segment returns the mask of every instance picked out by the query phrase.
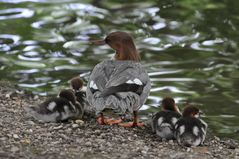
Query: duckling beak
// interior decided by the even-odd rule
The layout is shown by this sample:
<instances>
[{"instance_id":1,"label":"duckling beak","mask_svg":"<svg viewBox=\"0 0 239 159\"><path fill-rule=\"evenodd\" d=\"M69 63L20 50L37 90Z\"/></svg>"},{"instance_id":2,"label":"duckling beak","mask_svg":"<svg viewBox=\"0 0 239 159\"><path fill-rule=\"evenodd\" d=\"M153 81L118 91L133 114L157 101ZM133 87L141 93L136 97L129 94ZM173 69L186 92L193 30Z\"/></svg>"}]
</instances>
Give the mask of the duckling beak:
<instances>
[{"instance_id":1,"label":"duckling beak","mask_svg":"<svg viewBox=\"0 0 239 159\"><path fill-rule=\"evenodd\" d=\"M94 40L89 42L91 43L89 44L96 45L102 45L106 44L105 40Z\"/></svg>"}]
</instances>

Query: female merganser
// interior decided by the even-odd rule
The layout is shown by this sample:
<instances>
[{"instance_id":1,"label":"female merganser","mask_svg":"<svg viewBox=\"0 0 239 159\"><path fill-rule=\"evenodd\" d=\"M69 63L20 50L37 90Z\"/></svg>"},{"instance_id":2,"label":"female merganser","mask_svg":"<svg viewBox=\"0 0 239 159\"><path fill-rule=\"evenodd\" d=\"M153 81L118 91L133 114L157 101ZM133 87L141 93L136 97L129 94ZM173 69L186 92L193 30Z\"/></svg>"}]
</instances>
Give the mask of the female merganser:
<instances>
[{"instance_id":1,"label":"female merganser","mask_svg":"<svg viewBox=\"0 0 239 159\"><path fill-rule=\"evenodd\" d=\"M96 65L91 74L89 80L86 93L89 104L95 109L97 117L98 124L114 124L118 123L122 126L128 127L135 126L142 126L143 124L138 122L137 113L139 109L145 102L149 94L151 86L149 77L143 66L139 63L140 57L137 51L134 43L132 37L127 33L118 31L109 34L104 40L100 40L92 42L94 44L107 44L116 51L115 55L113 60L106 60ZM133 113L133 122L125 123L121 123L122 121L121 119L107 119L107 114L111 116L123 116L128 113Z\"/></svg>"},{"instance_id":2,"label":"female merganser","mask_svg":"<svg viewBox=\"0 0 239 159\"><path fill-rule=\"evenodd\" d=\"M71 90L63 90L59 93L58 97L51 98L47 100L41 104L35 107L25 107L24 109L32 116L37 120L44 122L56 122L65 121L69 119L82 118L83 114L83 109L81 105L76 100L76 98L73 91Z\"/></svg>"},{"instance_id":3,"label":"female merganser","mask_svg":"<svg viewBox=\"0 0 239 159\"><path fill-rule=\"evenodd\" d=\"M205 140L207 128L207 124L201 119L199 119L199 109L193 106L187 106L184 110L182 116L177 122L175 126L175 137L177 141L180 145L189 147L193 146L197 146L203 144L204 140Z\"/></svg>"},{"instance_id":4,"label":"female merganser","mask_svg":"<svg viewBox=\"0 0 239 159\"><path fill-rule=\"evenodd\" d=\"M152 116L152 121L151 125L152 127L152 131L158 135L159 137L164 138L169 140L174 138L174 128L176 123L181 116L181 115L178 108L175 103L174 99L170 97L167 97L162 100L162 111L161 111L157 113Z\"/></svg>"}]
</instances>

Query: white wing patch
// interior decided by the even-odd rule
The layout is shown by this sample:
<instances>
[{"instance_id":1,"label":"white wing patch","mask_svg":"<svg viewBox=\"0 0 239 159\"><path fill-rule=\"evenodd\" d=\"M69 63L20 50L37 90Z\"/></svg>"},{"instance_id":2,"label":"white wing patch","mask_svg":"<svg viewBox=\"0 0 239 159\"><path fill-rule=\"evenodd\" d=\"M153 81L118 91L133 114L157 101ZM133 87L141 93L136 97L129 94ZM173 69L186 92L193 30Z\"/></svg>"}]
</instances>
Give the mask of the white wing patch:
<instances>
[{"instance_id":1,"label":"white wing patch","mask_svg":"<svg viewBox=\"0 0 239 159\"><path fill-rule=\"evenodd\" d=\"M171 122L174 124L172 125L177 124L175 123L179 120L176 118L174 116L171 120Z\"/></svg>"},{"instance_id":2,"label":"white wing patch","mask_svg":"<svg viewBox=\"0 0 239 159\"><path fill-rule=\"evenodd\" d=\"M199 132L199 128L196 126L194 126L193 129L193 134L196 136L198 136Z\"/></svg>"},{"instance_id":3,"label":"white wing patch","mask_svg":"<svg viewBox=\"0 0 239 159\"><path fill-rule=\"evenodd\" d=\"M129 80L125 83L132 84L133 84L135 83L131 80Z\"/></svg>"},{"instance_id":4,"label":"white wing patch","mask_svg":"<svg viewBox=\"0 0 239 159\"><path fill-rule=\"evenodd\" d=\"M57 102L51 102L50 104L49 102L47 109L51 111L53 111L54 107L55 109L56 103Z\"/></svg>"},{"instance_id":5,"label":"white wing patch","mask_svg":"<svg viewBox=\"0 0 239 159\"><path fill-rule=\"evenodd\" d=\"M161 116L158 120L158 124L160 127L161 123L162 125L163 119Z\"/></svg>"},{"instance_id":6,"label":"white wing patch","mask_svg":"<svg viewBox=\"0 0 239 159\"><path fill-rule=\"evenodd\" d=\"M136 78L132 81L133 80L129 80L125 83L131 84L142 85L144 84L137 78Z\"/></svg>"},{"instance_id":7,"label":"white wing patch","mask_svg":"<svg viewBox=\"0 0 239 159\"><path fill-rule=\"evenodd\" d=\"M90 88L92 88L96 90L98 89L98 88L94 81L91 81L90 84Z\"/></svg>"},{"instance_id":8,"label":"white wing patch","mask_svg":"<svg viewBox=\"0 0 239 159\"><path fill-rule=\"evenodd\" d=\"M179 127L179 132L181 136L185 131L185 126L183 125Z\"/></svg>"},{"instance_id":9,"label":"white wing patch","mask_svg":"<svg viewBox=\"0 0 239 159\"><path fill-rule=\"evenodd\" d=\"M143 83L137 78L135 78L134 81L135 84L139 85L143 85Z\"/></svg>"}]
</instances>

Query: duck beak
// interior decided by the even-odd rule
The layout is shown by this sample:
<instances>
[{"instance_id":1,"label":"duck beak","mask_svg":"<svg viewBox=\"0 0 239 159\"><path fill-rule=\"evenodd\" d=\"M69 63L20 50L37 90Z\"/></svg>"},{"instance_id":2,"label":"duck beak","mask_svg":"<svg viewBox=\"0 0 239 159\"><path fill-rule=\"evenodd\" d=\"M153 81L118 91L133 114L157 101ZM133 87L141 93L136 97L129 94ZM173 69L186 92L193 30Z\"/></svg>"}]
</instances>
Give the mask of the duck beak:
<instances>
[{"instance_id":1,"label":"duck beak","mask_svg":"<svg viewBox=\"0 0 239 159\"><path fill-rule=\"evenodd\" d=\"M105 40L94 40L89 42L91 43L89 44L96 45L102 45L106 44Z\"/></svg>"}]
</instances>

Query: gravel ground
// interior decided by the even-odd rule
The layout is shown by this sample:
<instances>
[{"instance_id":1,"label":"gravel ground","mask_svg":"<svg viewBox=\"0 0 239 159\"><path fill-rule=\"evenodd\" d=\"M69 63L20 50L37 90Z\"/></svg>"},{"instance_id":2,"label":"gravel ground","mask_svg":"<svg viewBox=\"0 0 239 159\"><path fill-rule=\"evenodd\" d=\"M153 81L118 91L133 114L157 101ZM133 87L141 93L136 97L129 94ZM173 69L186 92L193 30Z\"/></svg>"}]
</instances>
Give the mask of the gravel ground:
<instances>
[{"instance_id":1,"label":"gravel ground","mask_svg":"<svg viewBox=\"0 0 239 159\"><path fill-rule=\"evenodd\" d=\"M0 152L0 158L52 158L52 159L59 158L88 158L92 159L97 158L111 159L118 158L153 158L186 159L195 158L193 159L221 158L226 159L239 158L239 149L238 144L236 141L229 139L221 139L215 136L207 137L205 145L197 148L185 148L180 146L174 141L162 141L147 128L123 128L116 125L114 126L101 126L96 124L95 119L91 118L86 118L84 121L80 120L71 121L64 123L39 123L25 113L23 107L39 103L45 99L43 98L20 92L16 93L16 89L4 84L0 83Z\"/></svg>"}]
</instances>

